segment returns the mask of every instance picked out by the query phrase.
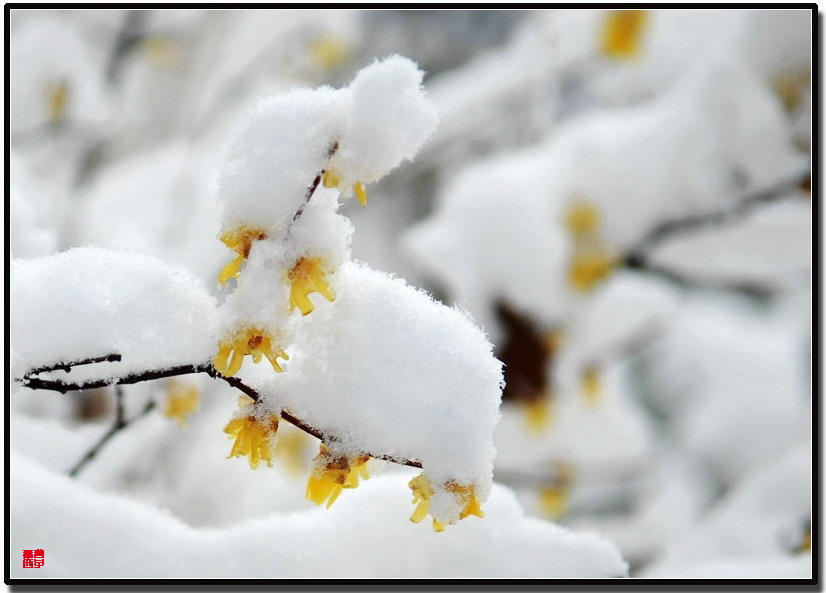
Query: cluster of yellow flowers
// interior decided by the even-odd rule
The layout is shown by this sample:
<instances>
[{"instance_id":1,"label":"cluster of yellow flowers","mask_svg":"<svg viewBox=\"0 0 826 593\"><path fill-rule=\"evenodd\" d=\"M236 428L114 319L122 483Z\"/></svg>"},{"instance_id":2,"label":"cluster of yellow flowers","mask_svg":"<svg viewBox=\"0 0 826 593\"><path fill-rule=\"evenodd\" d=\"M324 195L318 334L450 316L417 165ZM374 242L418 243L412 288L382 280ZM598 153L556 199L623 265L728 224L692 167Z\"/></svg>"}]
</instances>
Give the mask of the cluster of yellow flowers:
<instances>
[{"instance_id":1,"label":"cluster of yellow flowers","mask_svg":"<svg viewBox=\"0 0 826 593\"><path fill-rule=\"evenodd\" d=\"M569 264L568 275L569 283L575 291L582 293L589 292L610 275L613 270L619 262L618 255L604 243L600 237L599 229L600 225L600 217L598 208L588 201L580 198L569 206L565 219L566 226L573 240L573 251Z\"/></svg>"},{"instance_id":2,"label":"cluster of yellow flowers","mask_svg":"<svg viewBox=\"0 0 826 593\"><path fill-rule=\"evenodd\" d=\"M430 500L436 492L426 474L422 473L411 480L409 486L413 494L413 504L417 505L409 520L417 523L421 522L430 512ZM472 515L482 518L484 515L473 485L460 485L453 482L445 484L447 490L456 496L462 507L460 514L460 520ZM444 530L445 524L433 518L432 525L434 532L440 532Z\"/></svg>"}]
</instances>

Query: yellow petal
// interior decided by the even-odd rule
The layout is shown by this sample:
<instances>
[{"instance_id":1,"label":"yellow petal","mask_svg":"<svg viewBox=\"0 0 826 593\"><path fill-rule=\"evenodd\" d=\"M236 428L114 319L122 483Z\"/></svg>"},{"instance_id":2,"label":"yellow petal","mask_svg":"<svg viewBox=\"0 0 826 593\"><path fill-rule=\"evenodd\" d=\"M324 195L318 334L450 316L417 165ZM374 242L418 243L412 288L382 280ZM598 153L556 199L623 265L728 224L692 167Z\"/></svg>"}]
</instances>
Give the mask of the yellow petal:
<instances>
[{"instance_id":1,"label":"yellow petal","mask_svg":"<svg viewBox=\"0 0 826 593\"><path fill-rule=\"evenodd\" d=\"M219 284L224 285L227 283L230 278L237 278L240 274L240 269L244 259L244 255L238 254L234 259L224 266L219 275L218 280Z\"/></svg>"},{"instance_id":2,"label":"yellow petal","mask_svg":"<svg viewBox=\"0 0 826 593\"><path fill-rule=\"evenodd\" d=\"M367 193L365 187L359 180L353 184L353 189L362 207L365 207L367 203Z\"/></svg>"}]
</instances>

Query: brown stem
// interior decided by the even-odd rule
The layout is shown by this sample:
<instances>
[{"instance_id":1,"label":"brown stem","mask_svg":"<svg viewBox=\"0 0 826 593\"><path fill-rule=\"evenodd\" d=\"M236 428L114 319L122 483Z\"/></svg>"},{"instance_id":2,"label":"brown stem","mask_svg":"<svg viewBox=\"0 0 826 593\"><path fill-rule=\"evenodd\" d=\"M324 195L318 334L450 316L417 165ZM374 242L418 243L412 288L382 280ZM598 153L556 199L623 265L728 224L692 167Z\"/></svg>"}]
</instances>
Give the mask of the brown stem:
<instances>
[{"instance_id":1,"label":"brown stem","mask_svg":"<svg viewBox=\"0 0 826 593\"><path fill-rule=\"evenodd\" d=\"M123 376L78 383L71 383L60 380L42 379L32 376L42 372L47 372L59 369L67 370L79 364L89 364L90 358L76 363L63 363L59 365L41 368L46 370L33 369L26 373L22 379L15 379L27 388L56 391L63 393L114 385L132 384L145 381L189 374L204 373L215 379L220 379L247 395L255 402L262 401L258 391L238 378L223 375L210 363L195 365L181 365L165 369L144 371ZM305 432L327 443L335 443L339 438L326 434L310 425L287 410L283 408L278 415ZM380 453L364 452L369 456L398 464L421 468L421 461L413 460ZM111 354L98 359L102 361L121 360L120 354ZM105 443L111 436L108 432L100 444ZM122 409L119 413L122 419ZM141 415L148 413L147 409ZM118 432L114 427L112 432Z\"/></svg>"},{"instance_id":2,"label":"brown stem","mask_svg":"<svg viewBox=\"0 0 826 593\"><path fill-rule=\"evenodd\" d=\"M122 393L119 388L116 393L118 398L118 404L117 417L115 423L69 472L69 477L76 477L83 468L91 461L95 458L98 453L113 436L137 420L145 416L154 409L155 405L153 401L148 402L142 411L136 416L129 420L124 420L123 413Z\"/></svg>"},{"instance_id":3,"label":"brown stem","mask_svg":"<svg viewBox=\"0 0 826 593\"><path fill-rule=\"evenodd\" d=\"M322 169L315 177L308 187L306 192L304 201L295 213L291 222L295 222L302 214L307 205L314 194L326 170ZM327 158L329 159L335 154L339 147L338 141L336 141L328 147Z\"/></svg>"}]
</instances>

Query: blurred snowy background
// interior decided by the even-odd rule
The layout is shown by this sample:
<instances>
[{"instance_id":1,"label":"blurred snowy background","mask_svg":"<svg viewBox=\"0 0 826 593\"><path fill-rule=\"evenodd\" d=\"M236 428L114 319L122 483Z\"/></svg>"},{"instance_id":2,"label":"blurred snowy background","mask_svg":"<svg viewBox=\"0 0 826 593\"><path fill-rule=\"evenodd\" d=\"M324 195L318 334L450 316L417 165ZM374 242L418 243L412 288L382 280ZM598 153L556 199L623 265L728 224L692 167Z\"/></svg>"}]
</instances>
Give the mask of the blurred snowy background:
<instances>
[{"instance_id":1,"label":"blurred snowy background","mask_svg":"<svg viewBox=\"0 0 826 593\"><path fill-rule=\"evenodd\" d=\"M216 277L228 254L220 241L216 178L242 116L261 97L299 86L345 86L359 69L391 53L407 55L427 72L424 84L441 120L418 156L373 187L367 208L349 201L343 211L355 224L353 256L466 309L486 331L506 367L506 385L496 443L495 491L487 527L457 525L441 535L407 521L408 469L389 465L327 512L304 499L307 466L318 447L304 432L281 428L275 467L251 471L243 460L225 460L229 445L221 429L237 403L229 386L197 377L185 380L201 393L201 406L183 429L156 409L117 434L74 479L63 477L114 422L114 391L103 389L65 395L10 386L12 567L18 567L21 547L62 551L35 576L552 576L581 565L581 577L615 573L603 542L616 546L635 577L809 578L811 574L811 486L812 198L810 189L812 12L805 10L520 11L180 10L14 10L10 17L10 250L13 258L35 258L83 244L145 252L192 271L217 295ZM128 417L138 416L148 400L162 401L170 385L162 381L123 387ZM526 554L532 526L521 513L568 528ZM599 534L567 547L564 538ZM12 576L31 577L32 570L13 568Z\"/></svg>"}]
</instances>

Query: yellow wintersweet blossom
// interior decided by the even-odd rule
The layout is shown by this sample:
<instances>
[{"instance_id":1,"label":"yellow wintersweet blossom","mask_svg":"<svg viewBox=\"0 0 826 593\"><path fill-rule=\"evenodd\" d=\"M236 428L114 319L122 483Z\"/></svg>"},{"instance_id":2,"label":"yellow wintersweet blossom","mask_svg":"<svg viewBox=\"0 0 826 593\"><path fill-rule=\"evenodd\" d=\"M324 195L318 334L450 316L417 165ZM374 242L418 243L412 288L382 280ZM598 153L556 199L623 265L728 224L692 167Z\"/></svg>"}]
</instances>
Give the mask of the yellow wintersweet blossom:
<instances>
[{"instance_id":1,"label":"yellow wintersweet blossom","mask_svg":"<svg viewBox=\"0 0 826 593\"><path fill-rule=\"evenodd\" d=\"M593 251L574 252L569 263L568 276L569 283L576 292L587 293L591 291L600 283L607 278L619 263L619 257L607 250L597 250Z\"/></svg>"},{"instance_id":2,"label":"yellow wintersweet blossom","mask_svg":"<svg viewBox=\"0 0 826 593\"><path fill-rule=\"evenodd\" d=\"M603 27L601 48L603 53L611 58L627 59L636 57L640 52L649 15L646 10L613 10L607 12Z\"/></svg>"},{"instance_id":3,"label":"yellow wintersweet blossom","mask_svg":"<svg viewBox=\"0 0 826 593\"><path fill-rule=\"evenodd\" d=\"M367 455L351 458L345 455L334 456L323 443L319 453L313 461L313 469L308 481L306 492L306 498L319 505L326 502L326 508L330 507L338 497L344 488L357 488L360 478L369 479L367 464L370 459Z\"/></svg>"},{"instance_id":4,"label":"yellow wintersweet blossom","mask_svg":"<svg viewBox=\"0 0 826 593\"><path fill-rule=\"evenodd\" d=\"M595 366L589 366L582 372L581 379L581 392L585 401L589 406L594 407L600 403L602 392L602 383L599 368Z\"/></svg>"},{"instance_id":5,"label":"yellow wintersweet blossom","mask_svg":"<svg viewBox=\"0 0 826 593\"><path fill-rule=\"evenodd\" d=\"M341 177L335 170L329 169L331 170L325 170L322 176L322 182L325 188L339 188L341 184ZM361 181L357 181L352 184L352 188L362 207L366 206L368 197L366 189Z\"/></svg>"},{"instance_id":6,"label":"yellow wintersweet blossom","mask_svg":"<svg viewBox=\"0 0 826 593\"><path fill-rule=\"evenodd\" d=\"M576 200L566 209L565 216L565 225L569 232L575 237L583 237L598 231L600 223L600 213L598 208L592 203L585 199L580 198Z\"/></svg>"},{"instance_id":7,"label":"yellow wintersweet blossom","mask_svg":"<svg viewBox=\"0 0 826 593\"><path fill-rule=\"evenodd\" d=\"M557 466L558 476L554 484L540 488L539 493L539 500L540 508L544 511L546 515L553 519L559 518L565 515L568 510L570 494L575 480L576 472L574 467L568 463L559 463Z\"/></svg>"},{"instance_id":8,"label":"yellow wintersweet blossom","mask_svg":"<svg viewBox=\"0 0 826 593\"><path fill-rule=\"evenodd\" d=\"M528 427L534 434L540 434L546 431L550 425L553 417L553 401L550 393L545 393L530 401L524 406L525 420Z\"/></svg>"},{"instance_id":9,"label":"yellow wintersweet blossom","mask_svg":"<svg viewBox=\"0 0 826 593\"><path fill-rule=\"evenodd\" d=\"M309 47L309 52L312 59L323 71L328 72L339 68L345 64L350 58L351 51L348 43L338 35L328 34L315 38Z\"/></svg>"},{"instance_id":10,"label":"yellow wintersweet blossom","mask_svg":"<svg viewBox=\"0 0 826 593\"><path fill-rule=\"evenodd\" d=\"M306 452L308 451L312 437L303 431L288 424L281 429L275 451L275 454L281 464L293 475L303 475L307 465Z\"/></svg>"},{"instance_id":11,"label":"yellow wintersweet blossom","mask_svg":"<svg viewBox=\"0 0 826 593\"><path fill-rule=\"evenodd\" d=\"M267 357L276 372L284 372L278 361L278 357L288 361L289 357L285 351L276 345L274 338L268 333L258 328L250 327L239 331L220 342L218 352L214 358L213 365L219 372L226 376L233 376L241 367L245 355L252 355L254 364L260 362L263 357Z\"/></svg>"},{"instance_id":12,"label":"yellow wintersweet blossom","mask_svg":"<svg viewBox=\"0 0 826 593\"><path fill-rule=\"evenodd\" d=\"M278 416L272 415L267 419L263 420L251 415L231 419L223 431L235 440L228 458L248 456L251 468L255 470L263 459L268 466L272 468L273 452L273 438L277 430L279 421Z\"/></svg>"},{"instance_id":13,"label":"yellow wintersweet blossom","mask_svg":"<svg viewBox=\"0 0 826 593\"><path fill-rule=\"evenodd\" d=\"M619 262L617 254L604 243L599 234L601 222L599 208L585 198L578 198L566 209L564 223L573 241L573 248L568 267L568 280L570 285L576 292L587 293L594 289L597 285L610 275Z\"/></svg>"},{"instance_id":14,"label":"yellow wintersweet blossom","mask_svg":"<svg viewBox=\"0 0 826 593\"><path fill-rule=\"evenodd\" d=\"M318 292L329 301L333 301L336 297L327 280L328 271L326 266L321 258L310 258L302 257L288 273L288 278L290 285L290 312L299 307L303 316L312 312L315 307L309 297L311 293Z\"/></svg>"},{"instance_id":15,"label":"yellow wintersweet blossom","mask_svg":"<svg viewBox=\"0 0 826 593\"><path fill-rule=\"evenodd\" d=\"M68 106L69 98L69 83L65 79L48 86L46 95L47 111L48 119L51 124L56 126L61 124L64 120Z\"/></svg>"},{"instance_id":16,"label":"yellow wintersweet blossom","mask_svg":"<svg viewBox=\"0 0 826 593\"><path fill-rule=\"evenodd\" d=\"M254 228L241 225L220 235L220 240L229 248L239 254L221 270L218 279L219 283L223 285L231 278L237 278L240 274L240 269L244 259L248 258L250 250L254 241L266 239L268 235L266 230L262 228Z\"/></svg>"},{"instance_id":17,"label":"yellow wintersweet blossom","mask_svg":"<svg viewBox=\"0 0 826 593\"><path fill-rule=\"evenodd\" d=\"M569 494L568 489L560 486L542 487L539 492L539 503L542 510L547 516L553 519L559 518L565 515L567 511Z\"/></svg>"},{"instance_id":18,"label":"yellow wintersweet blossom","mask_svg":"<svg viewBox=\"0 0 826 593\"><path fill-rule=\"evenodd\" d=\"M186 417L198 408L200 400L199 390L194 385L188 384L182 381L172 380L168 383L166 394L166 406L163 413L165 417L176 419L182 429L186 424Z\"/></svg>"},{"instance_id":19,"label":"yellow wintersweet blossom","mask_svg":"<svg viewBox=\"0 0 826 593\"><path fill-rule=\"evenodd\" d=\"M410 518L411 522L420 523L430 512L430 500L436 492L426 474L422 473L411 480L409 486L413 494L412 503L417 505ZM472 515L482 518L484 515L473 485L461 485L454 482L448 482L445 486L449 492L456 496L462 507L460 514L460 520ZM440 532L444 530L445 524L433 518L432 527L435 532Z\"/></svg>"}]
</instances>

